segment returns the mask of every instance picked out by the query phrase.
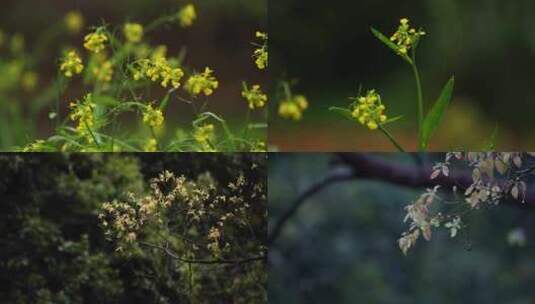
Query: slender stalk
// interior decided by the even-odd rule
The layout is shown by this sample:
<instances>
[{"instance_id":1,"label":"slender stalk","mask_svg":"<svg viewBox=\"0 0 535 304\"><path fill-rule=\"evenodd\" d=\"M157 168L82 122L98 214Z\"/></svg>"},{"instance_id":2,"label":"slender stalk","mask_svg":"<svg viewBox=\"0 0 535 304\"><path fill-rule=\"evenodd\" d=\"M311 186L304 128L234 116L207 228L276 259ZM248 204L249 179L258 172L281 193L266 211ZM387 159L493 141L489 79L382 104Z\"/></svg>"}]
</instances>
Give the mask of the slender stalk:
<instances>
[{"instance_id":1,"label":"slender stalk","mask_svg":"<svg viewBox=\"0 0 535 304\"><path fill-rule=\"evenodd\" d=\"M423 150L425 148L420 145L422 139L423 127L423 119L424 121L423 114L424 110L423 99L423 94L420 76L419 70L418 70L416 62L416 53L413 49L412 56L412 60L411 65L413 73L415 78L417 90L418 102L418 123L419 145L419 150Z\"/></svg>"},{"instance_id":2,"label":"slender stalk","mask_svg":"<svg viewBox=\"0 0 535 304\"><path fill-rule=\"evenodd\" d=\"M399 151L400 152L406 152L401 146L393 137L390 132L385 129L382 125L379 125L379 129L391 142Z\"/></svg>"}]
</instances>

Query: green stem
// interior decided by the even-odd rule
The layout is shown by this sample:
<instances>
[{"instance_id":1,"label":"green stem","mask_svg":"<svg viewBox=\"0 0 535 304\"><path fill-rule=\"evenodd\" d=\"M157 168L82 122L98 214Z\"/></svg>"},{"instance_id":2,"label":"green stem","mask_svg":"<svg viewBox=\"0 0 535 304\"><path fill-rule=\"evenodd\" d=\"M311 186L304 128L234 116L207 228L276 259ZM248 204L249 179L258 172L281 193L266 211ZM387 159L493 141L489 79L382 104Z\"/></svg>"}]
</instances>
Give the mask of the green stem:
<instances>
[{"instance_id":1,"label":"green stem","mask_svg":"<svg viewBox=\"0 0 535 304\"><path fill-rule=\"evenodd\" d=\"M399 151L400 152L406 152L401 146L393 137L390 132L386 130L386 128L381 125L379 125L379 129L391 142Z\"/></svg>"},{"instance_id":2,"label":"green stem","mask_svg":"<svg viewBox=\"0 0 535 304\"><path fill-rule=\"evenodd\" d=\"M424 115L423 94L422 87L421 83L420 74L416 64L416 53L414 50L412 53L412 61L411 65L415 79L416 83L418 99L418 125L419 143L423 142L422 141L423 125ZM419 149L423 151L423 148L420 143L419 145Z\"/></svg>"}]
</instances>

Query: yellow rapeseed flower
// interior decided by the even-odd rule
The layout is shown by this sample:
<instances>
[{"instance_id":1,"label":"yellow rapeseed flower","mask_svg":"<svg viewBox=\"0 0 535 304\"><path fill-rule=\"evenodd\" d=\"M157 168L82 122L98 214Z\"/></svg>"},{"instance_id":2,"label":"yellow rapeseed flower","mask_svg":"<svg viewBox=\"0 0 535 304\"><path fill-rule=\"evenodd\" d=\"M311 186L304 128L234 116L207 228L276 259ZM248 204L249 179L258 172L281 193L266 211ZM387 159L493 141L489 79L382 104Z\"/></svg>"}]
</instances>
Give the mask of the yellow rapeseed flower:
<instances>
[{"instance_id":1,"label":"yellow rapeseed flower","mask_svg":"<svg viewBox=\"0 0 535 304\"><path fill-rule=\"evenodd\" d=\"M205 152L215 152L212 143L215 137L215 128L213 124L207 124L205 125L196 127L193 136L196 142L201 146L201 150Z\"/></svg>"},{"instance_id":2,"label":"yellow rapeseed flower","mask_svg":"<svg viewBox=\"0 0 535 304\"><path fill-rule=\"evenodd\" d=\"M184 74L182 69L171 66L165 57L160 57L153 60L147 59L143 59L138 61L134 69L133 76L134 80L148 79L154 82L159 82L162 87L166 88L170 85L175 89L179 88L181 84L180 82Z\"/></svg>"},{"instance_id":3,"label":"yellow rapeseed flower","mask_svg":"<svg viewBox=\"0 0 535 304\"><path fill-rule=\"evenodd\" d=\"M385 106L381 103L381 99L380 95L375 92L375 90L369 90L366 96L360 96L355 98L355 103L352 110L352 116L361 124L367 126L371 130L376 130L380 124L385 122L387 120L387 116L384 114Z\"/></svg>"},{"instance_id":4,"label":"yellow rapeseed flower","mask_svg":"<svg viewBox=\"0 0 535 304\"><path fill-rule=\"evenodd\" d=\"M60 69L64 74L66 77L70 78L76 74L80 74L83 70L84 66L83 65L82 60L74 50L70 50L62 60L60 67Z\"/></svg>"},{"instance_id":5,"label":"yellow rapeseed flower","mask_svg":"<svg viewBox=\"0 0 535 304\"><path fill-rule=\"evenodd\" d=\"M279 115L284 118L291 119L298 121L302 119L303 113L308 107L308 101L305 96L300 95L296 95L289 99L282 101L279 106Z\"/></svg>"},{"instance_id":6,"label":"yellow rapeseed flower","mask_svg":"<svg viewBox=\"0 0 535 304\"><path fill-rule=\"evenodd\" d=\"M65 15L64 20L65 25L68 31L73 34L77 34L81 32L81 31L84 26L84 19L82 15L79 11L70 11Z\"/></svg>"},{"instance_id":7,"label":"yellow rapeseed flower","mask_svg":"<svg viewBox=\"0 0 535 304\"><path fill-rule=\"evenodd\" d=\"M202 93L207 96L213 95L214 90L218 88L219 84L218 80L212 75L214 71L207 67L206 67L203 73L198 73L191 76L188 80L185 86L185 90L191 94L191 95L196 96Z\"/></svg>"},{"instance_id":8,"label":"yellow rapeseed flower","mask_svg":"<svg viewBox=\"0 0 535 304\"><path fill-rule=\"evenodd\" d=\"M256 49L255 50L253 56L255 59L255 63L258 68L258 69L262 70L268 67L268 34L263 32L256 32L256 37L261 39L262 41L262 45Z\"/></svg>"},{"instance_id":9,"label":"yellow rapeseed flower","mask_svg":"<svg viewBox=\"0 0 535 304\"><path fill-rule=\"evenodd\" d=\"M92 71L94 76L97 81L102 82L109 82L112 80L114 71L113 69L113 65L111 61L107 60L95 66L94 66Z\"/></svg>"},{"instance_id":10,"label":"yellow rapeseed flower","mask_svg":"<svg viewBox=\"0 0 535 304\"><path fill-rule=\"evenodd\" d=\"M158 144L156 139L154 138L150 138L147 142L144 147L144 151L147 152L156 152L158 148Z\"/></svg>"},{"instance_id":11,"label":"yellow rapeseed flower","mask_svg":"<svg viewBox=\"0 0 535 304\"><path fill-rule=\"evenodd\" d=\"M93 138L91 134L92 129L95 125L94 110L96 106L92 98L92 94L88 94L82 102L74 102L70 104L71 110L70 119L77 122L76 131L77 129L78 134L86 138L89 142L93 142Z\"/></svg>"},{"instance_id":12,"label":"yellow rapeseed flower","mask_svg":"<svg viewBox=\"0 0 535 304\"><path fill-rule=\"evenodd\" d=\"M123 28L123 32L128 42L135 43L137 43L141 41L143 37L143 32L144 30L142 25L137 23L126 23Z\"/></svg>"},{"instance_id":13,"label":"yellow rapeseed flower","mask_svg":"<svg viewBox=\"0 0 535 304\"><path fill-rule=\"evenodd\" d=\"M260 85L253 85L250 89L245 86L244 87L242 93L242 97L244 97L248 102L250 110L251 109L260 108L264 107L267 102L268 98L266 94L264 94L261 90Z\"/></svg>"},{"instance_id":14,"label":"yellow rapeseed flower","mask_svg":"<svg viewBox=\"0 0 535 304\"><path fill-rule=\"evenodd\" d=\"M97 31L98 32L91 33L85 36L84 41L84 47L88 50L97 53L101 52L105 47L105 43L109 40L107 36L104 34Z\"/></svg>"},{"instance_id":15,"label":"yellow rapeseed flower","mask_svg":"<svg viewBox=\"0 0 535 304\"><path fill-rule=\"evenodd\" d=\"M178 16L179 21L181 26L184 27L190 27L197 18L197 15L195 7L193 4L188 4L179 11Z\"/></svg>"},{"instance_id":16,"label":"yellow rapeseed flower","mask_svg":"<svg viewBox=\"0 0 535 304\"><path fill-rule=\"evenodd\" d=\"M410 28L409 19L404 18L400 20L400 24L396 32L391 36L390 40L394 42L398 47L398 53L403 56L406 55L409 50L414 47L420 38L426 34L423 30L417 30L414 28Z\"/></svg>"},{"instance_id":17,"label":"yellow rapeseed flower","mask_svg":"<svg viewBox=\"0 0 535 304\"><path fill-rule=\"evenodd\" d=\"M157 128L161 126L164 122L164 117L162 111L158 109L153 109L152 105L148 105L144 110L143 117L143 122L153 128Z\"/></svg>"}]
</instances>

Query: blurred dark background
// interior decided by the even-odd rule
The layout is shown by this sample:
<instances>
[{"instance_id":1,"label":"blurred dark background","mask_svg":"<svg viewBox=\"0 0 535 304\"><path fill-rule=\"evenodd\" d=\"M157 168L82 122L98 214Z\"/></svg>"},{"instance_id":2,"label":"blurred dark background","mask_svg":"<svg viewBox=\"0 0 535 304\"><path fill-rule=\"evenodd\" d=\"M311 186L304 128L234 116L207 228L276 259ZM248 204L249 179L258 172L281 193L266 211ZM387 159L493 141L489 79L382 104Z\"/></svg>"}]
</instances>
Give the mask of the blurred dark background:
<instances>
[{"instance_id":1,"label":"blurred dark background","mask_svg":"<svg viewBox=\"0 0 535 304\"><path fill-rule=\"evenodd\" d=\"M31 118L30 107L42 101L38 98L40 93L52 84L57 74L59 58L63 49L68 46L83 49L83 37L90 31L90 27L105 23L120 29L124 23L128 21L141 23L145 25L160 17L175 13L186 4L193 3L196 7L198 18L192 27L182 29L176 24L163 27L145 36L147 41L153 46L164 44L168 46L168 56L176 56L183 46L188 49L184 66L199 71L208 66L212 68L220 82L220 87L210 99L210 110L220 114L232 124L237 123L243 124L247 109L246 102L241 98L242 80L251 83L263 83L267 78L266 74L258 71L251 56L255 46L250 43L256 40L255 35L256 30L267 30L267 2L263 0L213 0L193 1L171 0L69 0L47 1L23 0L4 0L0 12L0 29L9 36L19 33L25 37L26 51L31 55L37 43L62 23L67 12L74 10L81 12L85 20L85 29L78 35L60 35L46 46L46 53L41 60L33 66L39 77L39 86L32 95L17 91L18 100L0 96L0 102L6 105L17 102L26 105L21 111L33 120L39 119L38 136L42 137L50 134L54 124L49 121L48 114L55 103L50 101L42 106L39 117ZM190 105L175 100L171 105L167 128L191 128L192 109ZM70 101L81 97L85 94L78 80L74 81L61 99L63 111L67 111L66 107ZM154 86L154 94L151 98L156 99L163 94ZM17 143L23 135L10 139L10 145ZM13 134L31 130L13 130Z\"/></svg>"},{"instance_id":2,"label":"blurred dark background","mask_svg":"<svg viewBox=\"0 0 535 304\"><path fill-rule=\"evenodd\" d=\"M421 241L404 256L397 245L398 237L408 227L403 222L405 206L420 195L426 189L411 189L371 180L355 180L333 185L308 199L285 226L279 238L269 247L269 303L435 303L439 304L460 303L534 303L535 295L532 285L535 278L533 235L535 224L533 212L518 207L502 205L464 215L464 221L468 226L462 229L456 238L450 238L447 231L437 231L430 242ZM268 167L270 230L278 217L290 207L296 197L327 176L333 158L327 154L272 154ZM519 226L526 235L525 247L510 246L508 234ZM412 164L412 157L401 154L377 155L393 162ZM442 159L443 155L429 155L430 160Z\"/></svg>"},{"instance_id":3,"label":"blurred dark background","mask_svg":"<svg viewBox=\"0 0 535 304\"><path fill-rule=\"evenodd\" d=\"M405 1L370 0L353 1L341 0L327 1L272 0L269 9L269 22L272 78L277 79L282 76L299 81L293 91L306 94L311 104L311 108L301 123L291 123L271 116L270 142L283 150L343 151L390 150L394 148L382 136L343 119L327 110L329 106L346 106L350 101L346 98L356 95L360 83L365 88L377 88L381 93L390 117L405 115L404 120L389 126L398 140L413 150L416 146L416 96L414 80L409 66L372 36L369 29L372 25L389 37L397 28L400 18L407 17L415 27L423 27L428 34L421 43L418 52L418 62L423 79L424 97L428 109L450 76L455 74L456 84L453 101L443 124L430 149L444 151L454 148L479 148L487 141L496 125L499 129L498 148L513 150L527 150L535 147L535 137L532 132L535 90L532 68L535 64L535 2L528 0L509 1L491 0L427 0Z\"/></svg>"}]
</instances>

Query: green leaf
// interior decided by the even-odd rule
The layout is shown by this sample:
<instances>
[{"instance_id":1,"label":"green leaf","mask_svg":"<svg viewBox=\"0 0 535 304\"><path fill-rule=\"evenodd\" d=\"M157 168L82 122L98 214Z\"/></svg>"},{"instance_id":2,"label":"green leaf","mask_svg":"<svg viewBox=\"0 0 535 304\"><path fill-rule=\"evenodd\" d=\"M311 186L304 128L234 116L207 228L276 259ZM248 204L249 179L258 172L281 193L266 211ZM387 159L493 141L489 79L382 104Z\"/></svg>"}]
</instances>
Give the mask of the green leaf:
<instances>
[{"instance_id":1,"label":"green leaf","mask_svg":"<svg viewBox=\"0 0 535 304\"><path fill-rule=\"evenodd\" d=\"M387 37L377 30L375 28L371 27L371 31L374 36L383 43L395 52L396 54L401 56L403 59L412 64L412 60L406 55L400 55L399 50L399 47Z\"/></svg>"},{"instance_id":2,"label":"green leaf","mask_svg":"<svg viewBox=\"0 0 535 304\"><path fill-rule=\"evenodd\" d=\"M352 121L354 121L354 119L350 110L346 108L336 107L330 107L329 110L330 111L334 112L341 115L346 118Z\"/></svg>"},{"instance_id":3,"label":"green leaf","mask_svg":"<svg viewBox=\"0 0 535 304\"><path fill-rule=\"evenodd\" d=\"M433 134L439 126L447 108L451 100L454 87L454 76L447 82L442 91L440 96L430 111L424 119L422 128L422 133L420 145L421 149L426 149L428 145L430 139Z\"/></svg>"}]
</instances>

